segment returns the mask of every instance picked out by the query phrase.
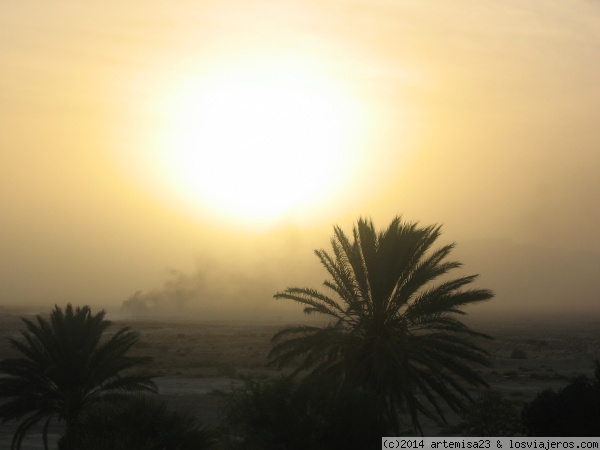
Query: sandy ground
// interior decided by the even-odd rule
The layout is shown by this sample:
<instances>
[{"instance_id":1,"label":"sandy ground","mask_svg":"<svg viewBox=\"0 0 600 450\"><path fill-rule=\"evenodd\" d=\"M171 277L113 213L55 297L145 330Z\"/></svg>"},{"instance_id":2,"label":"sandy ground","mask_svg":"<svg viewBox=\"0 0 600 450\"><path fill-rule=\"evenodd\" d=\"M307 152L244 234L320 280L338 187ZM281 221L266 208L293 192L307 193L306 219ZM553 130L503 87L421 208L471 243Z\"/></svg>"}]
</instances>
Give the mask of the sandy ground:
<instances>
[{"instance_id":1,"label":"sandy ground","mask_svg":"<svg viewBox=\"0 0 600 450\"><path fill-rule=\"evenodd\" d=\"M204 424L218 425L222 407L221 399L209 393L215 389L226 390L240 383L240 375L274 376L278 373L265 367L271 338L283 325L238 322L136 321L115 323L114 332L118 327L129 326L140 332L141 339L134 351L136 355L153 356L153 362L138 370L149 375L155 375L160 394L175 409L193 411ZM563 387L570 378L582 373L591 376L593 372L593 361L600 358L600 326L591 318L585 321L545 320L480 321L472 324L473 328L494 336L494 341L483 340L479 343L491 354L492 367L479 369L492 388L499 391L519 405L531 400L543 389ZM0 358L14 356L6 337L18 337L21 323L17 316L0 316ZM10 423L0 426L0 449L9 448L15 425ZM25 442L22 450L43 448L40 430L34 430ZM425 433L433 435L443 430L430 424ZM519 359L510 356L516 349L525 352L525 358ZM51 443L61 431L58 425L52 428ZM449 415L449 422L457 421L456 416Z\"/></svg>"}]
</instances>

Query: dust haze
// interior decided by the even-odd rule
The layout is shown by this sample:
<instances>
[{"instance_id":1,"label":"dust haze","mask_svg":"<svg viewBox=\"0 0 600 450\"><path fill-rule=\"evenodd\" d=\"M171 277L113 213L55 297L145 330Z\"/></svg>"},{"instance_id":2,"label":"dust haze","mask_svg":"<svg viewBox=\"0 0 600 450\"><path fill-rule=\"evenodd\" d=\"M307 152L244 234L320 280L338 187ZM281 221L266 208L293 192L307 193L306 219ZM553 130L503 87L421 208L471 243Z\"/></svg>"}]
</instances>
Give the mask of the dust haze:
<instances>
[{"instance_id":1,"label":"dust haze","mask_svg":"<svg viewBox=\"0 0 600 450\"><path fill-rule=\"evenodd\" d=\"M215 5L184 1L176 12L156 2L145 5L129 0L110 10L97 1L61 3L61 8L33 0L4 6L0 26L0 305L11 310L30 307L39 310L68 302L106 308L110 314L138 317L155 315L215 318L302 318L298 307L273 300L273 293L292 285L320 287L325 276L311 250L327 247L334 223L349 231L358 216L370 216L381 229L397 213L422 224L443 223L444 242L458 242L453 257L464 263L463 273L479 273L478 285L496 291L496 299L477 307L478 315L599 314L600 199L600 57L600 3L580 0L520 2L516 1L441 2L327 1L290 2L267 9L241 1ZM329 71L363 103L371 114L362 170L337 200L314 212L296 211L261 229L184 208L137 182L141 165L123 166L121 157L126 148L141 148L158 123L150 106L159 86L177 81L188 68L206 65L247 50L324 56ZM290 174L289 183L305 183L305 174Z\"/></svg>"},{"instance_id":2,"label":"dust haze","mask_svg":"<svg viewBox=\"0 0 600 450\"><path fill-rule=\"evenodd\" d=\"M169 270L162 286L145 290L138 290L122 302L121 306L117 311L116 317L131 319L138 319L162 317L167 318L209 320L221 319L280 320L298 320L300 316L298 309L274 301L272 297L277 290L282 289L283 277L263 264L256 269L248 268L238 270L220 265L214 262L198 260L195 269L187 273L173 269ZM305 278L308 271L302 271Z\"/></svg>"}]
</instances>

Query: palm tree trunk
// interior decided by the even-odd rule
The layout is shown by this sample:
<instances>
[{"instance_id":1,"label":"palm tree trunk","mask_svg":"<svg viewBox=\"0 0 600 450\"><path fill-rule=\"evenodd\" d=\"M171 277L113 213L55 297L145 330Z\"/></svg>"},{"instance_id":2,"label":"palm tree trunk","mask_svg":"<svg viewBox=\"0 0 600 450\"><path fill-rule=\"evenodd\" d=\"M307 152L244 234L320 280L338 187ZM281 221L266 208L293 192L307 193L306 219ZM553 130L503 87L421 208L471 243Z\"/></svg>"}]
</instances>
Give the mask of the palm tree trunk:
<instances>
[{"instance_id":1,"label":"palm tree trunk","mask_svg":"<svg viewBox=\"0 0 600 450\"><path fill-rule=\"evenodd\" d=\"M59 450L77 450L75 446L75 440L79 427L76 420L70 418L65 419L66 425L65 432L62 438L60 443Z\"/></svg>"},{"instance_id":2,"label":"palm tree trunk","mask_svg":"<svg viewBox=\"0 0 600 450\"><path fill-rule=\"evenodd\" d=\"M52 416L49 416L45 423L43 430L43 438L44 450L49 450L48 443L48 430L49 424L51 420Z\"/></svg>"}]
</instances>

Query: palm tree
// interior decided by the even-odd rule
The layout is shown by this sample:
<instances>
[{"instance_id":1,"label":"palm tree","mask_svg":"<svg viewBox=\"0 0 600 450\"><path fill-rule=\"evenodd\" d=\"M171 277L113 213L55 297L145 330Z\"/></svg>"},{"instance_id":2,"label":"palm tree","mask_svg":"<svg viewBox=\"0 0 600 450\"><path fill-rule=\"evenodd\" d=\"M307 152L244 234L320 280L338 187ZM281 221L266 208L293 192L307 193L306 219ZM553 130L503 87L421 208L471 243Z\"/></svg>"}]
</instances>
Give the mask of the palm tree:
<instances>
[{"instance_id":1,"label":"palm tree","mask_svg":"<svg viewBox=\"0 0 600 450\"><path fill-rule=\"evenodd\" d=\"M307 373L306 380L324 377L336 379L341 393L355 388L366 391L379 400L381 415L395 432L400 433L399 412L406 412L410 415L414 429L422 434L419 415L446 422L442 403L459 412L465 409L464 399L472 399L461 381L474 386L487 384L473 369L472 364L489 365L487 353L473 342L473 337L488 337L465 326L457 317L465 313L461 308L492 298L493 292L483 289L462 289L476 279L476 274L430 284L451 270L462 266L459 262L445 260L455 244L446 245L436 250L429 250L441 233L441 226L420 227L417 223L402 222L400 217L395 217L386 230L377 233L371 220L361 218L354 227L352 240L336 225L331 243L333 255L321 249L314 251L331 278L323 283L333 296L314 289L292 287L274 295L278 299L288 299L301 303L306 314L317 313L329 317L329 323L323 327L303 325L285 328L273 337L274 345L269 355L269 364L278 368L296 364L296 370L291 374Z\"/></svg>"},{"instance_id":2,"label":"palm tree","mask_svg":"<svg viewBox=\"0 0 600 450\"><path fill-rule=\"evenodd\" d=\"M43 431L44 447L48 449L47 434L50 421L54 418L66 423L65 440L66 448L70 448L69 440L72 433L77 429L80 416L91 405L98 401L131 392L140 391L156 392L156 385L149 377L121 373L139 363L147 362L149 358L133 357L125 355L139 339L139 335L127 327L120 329L109 339L102 339L104 332L111 326L111 322L104 319L105 311L93 315L88 306L74 308L69 304L64 311L56 305L48 320L38 315L36 322L23 318L27 330L22 332L22 340L9 339L11 346L21 353L21 357L0 361L0 398L7 401L0 406L0 418L2 423L12 420L22 421L15 432L11 447L18 450L28 430L40 421L45 420Z\"/></svg>"}]
</instances>

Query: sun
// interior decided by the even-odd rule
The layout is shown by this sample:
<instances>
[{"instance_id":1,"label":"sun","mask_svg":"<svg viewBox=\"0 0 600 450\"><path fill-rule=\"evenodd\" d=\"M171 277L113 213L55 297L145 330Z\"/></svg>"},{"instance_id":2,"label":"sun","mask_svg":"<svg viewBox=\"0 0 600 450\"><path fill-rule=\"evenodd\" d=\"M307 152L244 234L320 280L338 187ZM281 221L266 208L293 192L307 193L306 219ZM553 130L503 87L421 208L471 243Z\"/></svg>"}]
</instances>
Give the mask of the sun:
<instances>
[{"instance_id":1,"label":"sun","mask_svg":"<svg viewBox=\"0 0 600 450\"><path fill-rule=\"evenodd\" d=\"M271 222L293 212L302 212L331 200L349 179L357 164L357 145L361 123L358 105L334 81L305 65L294 65L272 62L267 64L233 64L207 75L185 79L169 90L161 106L164 118L159 135L155 164L162 177L178 197L194 208L207 209L229 219L260 223Z\"/></svg>"}]
</instances>

